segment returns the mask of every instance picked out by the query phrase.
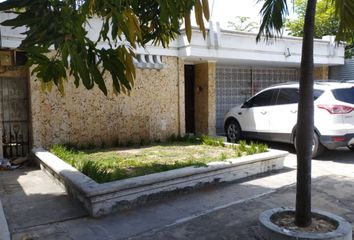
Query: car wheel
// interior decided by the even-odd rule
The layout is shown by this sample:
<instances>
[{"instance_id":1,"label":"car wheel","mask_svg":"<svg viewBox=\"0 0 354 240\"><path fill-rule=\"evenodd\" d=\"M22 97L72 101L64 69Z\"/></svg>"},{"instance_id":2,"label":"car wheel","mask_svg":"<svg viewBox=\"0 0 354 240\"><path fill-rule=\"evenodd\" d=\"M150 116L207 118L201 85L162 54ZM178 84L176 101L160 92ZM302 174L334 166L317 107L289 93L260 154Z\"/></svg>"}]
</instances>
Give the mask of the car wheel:
<instances>
[{"instance_id":1,"label":"car wheel","mask_svg":"<svg viewBox=\"0 0 354 240\"><path fill-rule=\"evenodd\" d=\"M326 148L320 143L318 135L315 132L313 137L312 154L312 158L315 158L319 156L324 152ZM294 145L296 151L296 136L295 134L294 141Z\"/></svg>"},{"instance_id":2,"label":"car wheel","mask_svg":"<svg viewBox=\"0 0 354 240\"><path fill-rule=\"evenodd\" d=\"M235 120L229 120L227 123L226 127L226 131L227 139L229 142L236 142L240 140L241 136L241 129L239 123Z\"/></svg>"},{"instance_id":3,"label":"car wheel","mask_svg":"<svg viewBox=\"0 0 354 240\"><path fill-rule=\"evenodd\" d=\"M354 144L350 145L348 145L348 148L352 151L354 151Z\"/></svg>"}]
</instances>

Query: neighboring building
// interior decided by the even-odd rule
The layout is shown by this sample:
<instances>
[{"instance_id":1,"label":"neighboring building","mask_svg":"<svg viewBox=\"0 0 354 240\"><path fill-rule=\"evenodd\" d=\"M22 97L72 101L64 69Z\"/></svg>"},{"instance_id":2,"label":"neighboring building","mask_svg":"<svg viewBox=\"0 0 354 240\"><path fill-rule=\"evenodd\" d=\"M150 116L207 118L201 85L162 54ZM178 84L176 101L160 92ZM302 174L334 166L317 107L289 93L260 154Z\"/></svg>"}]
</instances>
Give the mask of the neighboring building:
<instances>
[{"instance_id":1,"label":"neighboring building","mask_svg":"<svg viewBox=\"0 0 354 240\"><path fill-rule=\"evenodd\" d=\"M97 87L88 91L82 86L76 88L70 78L65 85L65 95L61 96L54 87L51 92L42 91L40 84L21 63L24 54L15 51L23 37L19 33L24 30L1 27L1 41L3 49L0 53L0 106L1 112L0 116L4 156L21 155L27 153L32 146L40 146L47 147L53 143L100 144L113 144L157 140L163 140L173 135L183 135L187 132L214 135L222 132L222 119L225 112L232 106L242 102L253 93L273 83L298 80L301 48L301 38L280 38L273 44L255 43L255 34L219 30L217 26L211 25L207 39L203 39L202 34L194 28L191 44L184 35L170 45L169 49L153 46L148 46L137 50L137 75L134 88L130 96L122 95L117 96L110 92L106 98ZM344 46L335 47L327 40L315 40L315 53L316 79L328 79L328 66L341 65L344 61ZM15 64L7 59L9 51L16 59ZM94 29L99 23L92 19L91 25ZM8 18L9 14L1 14L0 20ZM88 32L93 35L95 31Z\"/></svg>"}]
</instances>

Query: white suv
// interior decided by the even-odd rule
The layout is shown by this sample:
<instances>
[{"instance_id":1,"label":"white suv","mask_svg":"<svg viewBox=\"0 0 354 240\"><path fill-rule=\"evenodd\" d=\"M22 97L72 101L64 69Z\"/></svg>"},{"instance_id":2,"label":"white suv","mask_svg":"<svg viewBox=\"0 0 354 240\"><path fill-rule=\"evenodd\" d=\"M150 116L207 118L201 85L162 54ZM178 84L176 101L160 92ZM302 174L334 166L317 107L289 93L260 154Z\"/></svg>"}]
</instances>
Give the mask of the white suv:
<instances>
[{"instance_id":1,"label":"white suv","mask_svg":"<svg viewBox=\"0 0 354 240\"><path fill-rule=\"evenodd\" d=\"M235 142L242 138L247 138L289 143L293 144L296 140L296 134L297 112L299 93L299 83L286 83L273 86L265 89L261 91L240 106L232 108L226 115L224 121L224 126L225 132L229 141ZM315 127L314 133L313 158L319 155L326 149L335 149L339 147L347 146L349 149L354 150L354 83L324 82L315 82L314 87L314 103L315 107L314 120Z\"/></svg>"}]
</instances>

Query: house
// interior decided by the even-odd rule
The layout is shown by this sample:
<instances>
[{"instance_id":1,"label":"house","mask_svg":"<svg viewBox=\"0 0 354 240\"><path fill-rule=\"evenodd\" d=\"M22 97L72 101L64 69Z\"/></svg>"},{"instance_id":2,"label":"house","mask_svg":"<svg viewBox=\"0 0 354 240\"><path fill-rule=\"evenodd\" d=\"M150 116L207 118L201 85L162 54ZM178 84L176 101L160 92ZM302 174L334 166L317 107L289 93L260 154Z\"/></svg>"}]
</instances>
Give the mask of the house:
<instances>
[{"instance_id":1,"label":"house","mask_svg":"<svg viewBox=\"0 0 354 240\"><path fill-rule=\"evenodd\" d=\"M298 80L301 54L301 38L285 37L271 44L264 42L256 43L254 34L221 30L218 25L210 23L207 39L203 39L202 34L194 28L192 40L189 44L184 33L166 49L156 46L149 45L145 48L138 49L136 62L137 72L134 88L130 95L116 95L111 91L105 97L97 87L88 91L83 86L75 87L72 79L67 80L64 97L54 88L50 91L41 91L41 85L24 65L25 57L23 53L16 51L22 39L21 33L24 29L12 29L1 26L0 79L0 114L2 142L0 153L7 157L26 154L31 148L41 146L46 147L56 143L73 143L83 145L117 144L155 140L163 140L173 135L182 135L188 133L216 135L223 132L222 120L225 112L232 106L242 102L253 93L273 83ZM342 45L337 46L329 39L317 39L315 43L315 73L317 79L327 79L329 66L339 65L344 63L344 49ZM91 19L89 34L95 35L94 29L99 24L98 20ZM0 16L0 21L12 17L3 12ZM110 77L106 76L108 82Z\"/></svg>"}]
</instances>

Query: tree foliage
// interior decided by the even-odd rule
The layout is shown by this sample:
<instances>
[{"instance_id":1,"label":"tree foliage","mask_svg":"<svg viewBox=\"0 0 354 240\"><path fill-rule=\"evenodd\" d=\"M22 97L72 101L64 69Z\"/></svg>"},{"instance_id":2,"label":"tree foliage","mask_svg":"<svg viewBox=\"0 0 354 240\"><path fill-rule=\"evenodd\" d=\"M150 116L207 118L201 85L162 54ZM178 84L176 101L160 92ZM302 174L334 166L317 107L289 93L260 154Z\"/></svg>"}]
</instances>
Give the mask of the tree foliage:
<instances>
[{"instance_id":1,"label":"tree foliage","mask_svg":"<svg viewBox=\"0 0 354 240\"><path fill-rule=\"evenodd\" d=\"M255 22L253 20L252 22L250 17L240 16L236 16L235 19L235 21L229 21L227 26L237 31L247 32L251 32L258 28L258 24Z\"/></svg>"},{"instance_id":2,"label":"tree foliage","mask_svg":"<svg viewBox=\"0 0 354 240\"><path fill-rule=\"evenodd\" d=\"M106 73L111 74L113 89L119 93L128 93L132 88L135 76L135 69L133 64L134 52L138 46L144 46L149 42L156 45L160 44L165 47L180 34L180 26L183 19L189 41L191 37L191 12L194 7L196 21L205 36L204 20L209 18L208 0L83 0L79 1L73 0L8 0L0 3L0 11L9 11L17 14L16 18L7 20L1 23L3 26L18 27L26 27L25 37L19 48L26 52L29 59L28 64L34 66L32 73L45 83L53 83L58 86L59 90L63 91L63 81L67 79L67 75L73 76L76 87L81 83L89 90L97 85L103 93L107 95L107 87L102 75ZM88 38L89 18L99 18L102 22L97 39ZM110 47L103 47L99 43L103 41ZM49 52L52 47L54 54Z\"/></svg>"},{"instance_id":3,"label":"tree foliage","mask_svg":"<svg viewBox=\"0 0 354 240\"><path fill-rule=\"evenodd\" d=\"M316 14L315 18L316 24L314 29L314 33L316 38L321 38L325 35L336 35L339 24L338 18L335 16L335 12L334 5L330 2L325 1L327 0L319 0L317 4L316 10ZM295 0L294 5L295 3L295 11L297 18L292 20L288 19L286 23L286 27L289 31L289 34L295 36L299 36L299 37L303 36L303 32L304 20L306 5L306 0Z\"/></svg>"},{"instance_id":4,"label":"tree foliage","mask_svg":"<svg viewBox=\"0 0 354 240\"><path fill-rule=\"evenodd\" d=\"M263 5L260 11L261 19L261 23L258 34L256 40L259 41L263 36L267 40L272 38L276 38L282 35L283 27L284 29L285 20L289 13L288 9L287 0L264 0ZM258 3L263 2L262 0L258 0Z\"/></svg>"},{"instance_id":5,"label":"tree foliage","mask_svg":"<svg viewBox=\"0 0 354 240\"><path fill-rule=\"evenodd\" d=\"M287 0L258 0L259 3L263 3L263 6L260 12L262 18L261 23L260 30L257 37L259 41L263 35L266 39L271 38L276 38L281 36L285 26L287 15L289 14ZM353 36L354 23L353 19L354 15L354 0L320 0L320 5L323 10L332 6L334 11L326 11L325 15L331 16L331 18L337 19L338 23L337 30L335 33L337 41L344 41L348 38ZM297 3L295 6L298 12L299 16L299 20L301 24L299 24L300 28L303 27L305 12L305 7L308 1L304 0L296 0L296 2L305 2L300 8L297 8ZM321 27L320 24L323 25L330 24L328 23L315 22L317 27ZM302 30L294 31L294 33L298 32L302 32ZM318 13L316 13L316 21L317 17ZM321 12L319 12L319 13L321 17Z\"/></svg>"},{"instance_id":6,"label":"tree foliage","mask_svg":"<svg viewBox=\"0 0 354 240\"><path fill-rule=\"evenodd\" d=\"M335 8L335 2L326 0L319 0L317 4L315 20L316 24L314 29L314 33L316 38L321 38L326 35L331 35L336 36L338 31L340 22ZM296 19L289 19L286 23L286 27L290 35L294 36L303 37L303 30L304 20L306 5L306 0L295 0L294 4L295 10L297 17ZM354 38L354 34L346 34L343 39L347 42L346 50L345 53L347 58L353 57L354 52L353 50Z\"/></svg>"}]
</instances>

